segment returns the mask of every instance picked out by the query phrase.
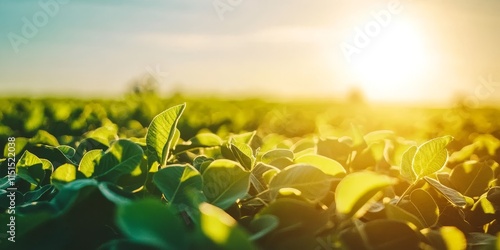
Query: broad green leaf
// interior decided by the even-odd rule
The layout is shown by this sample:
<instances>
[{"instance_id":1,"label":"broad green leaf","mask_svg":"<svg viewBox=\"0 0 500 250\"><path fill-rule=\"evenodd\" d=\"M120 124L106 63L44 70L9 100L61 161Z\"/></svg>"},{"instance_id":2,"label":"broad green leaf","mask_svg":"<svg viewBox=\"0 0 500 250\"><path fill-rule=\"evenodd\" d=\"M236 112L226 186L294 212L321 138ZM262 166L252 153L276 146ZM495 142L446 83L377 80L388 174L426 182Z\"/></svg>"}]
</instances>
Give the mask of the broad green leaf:
<instances>
[{"instance_id":1,"label":"broad green leaf","mask_svg":"<svg viewBox=\"0 0 500 250\"><path fill-rule=\"evenodd\" d=\"M53 146L59 146L59 142L58 141L53 135L48 132L44 130L39 130L34 137L30 138L29 141L30 143L35 144L43 144Z\"/></svg>"},{"instance_id":2,"label":"broad green leaf","mask_svg":"<svg viewBox=\"0 0 500 250\"><path fill-rule=\"evenodd\" d=\"M146 142L148 150L150 154L155 156L157 161L162 165L166 165L169 156L169 152L176 128L178 121L184 110L186 105L182 104L170 108L161 113L155 117L153 119L148 129L146 137Z\"/></svg>"},{"instance_id":3,"label":"broad green leaf","mask_svg":"<svg viewBox=\"0 0 500 250\"><path fill-rule=\"evenodd\" d=\"M52 171L54 170L53 167L52 163L49 160L45 159L40 159L42 162L42 166L43 164L42 168L45 170L49 170Z\"/></svg>"},{"instance_id":4,"label":"broad green leaf","mask_svg":"<svg viewBox=\"0 0 500 250\"><path fill-rule=\"evenodd\" d=\"M102 156L102 151L104 150L91 150L87 152L86 152L84 156L82 158L79 165L79 171L81 171L86 177L90 178L93 174L95 170L95 166L99 160Z\"/></svg>"},{"instance_id":5,"label":"broad green leaf","mask_svg":"<svg viewBox=\"0 0 500 250\"><path fill-rule=\"evenodd\" d=\"M313 138L303 138L295 143L292 148L292 150L294 153L298 153L305 150L312 150L313 154L315 152L316 144Z\"/></svg>"},{"instance_id":6,"label":"broad green leaf","mask_svg":"<svg viewBox=\"0 0 500 250\"><path fill-rule=\"evenodd\" d=\"M447 161L448 156L448 152L445 147L454 139L450 136L445 136L430 140L426 142L419 146L413 158L412 167L417 179L421 178L428 175L432 174L438 171L444 167Z\"/></svg>"},{"instance_id":7,"label":"broad green leaf","mask_svg":"<svg viewBox=\"0 0 500 250\"><path fill-rule=\"evenodd\" d=\"M191 192L196 192L201 194L203 183L201 175L192 165L168 165L154 174L153 181L164 195L168 202L179 205L183 204L187 206L191 204L191 198L190 196Z\"/></svg>"},{"instance_id":8,"label":"broad green leaf","mask_svg":"<svg viewBox=\"0 0 500 250\"><path fill-rule=\"evenodd\" d=\"M252 169L251 174L251 182L254 188L256 189L257 193L261 193L267 189L268 182L264 179L264 173L265 173L270 170L279 170L272 166L260 162L256 164L256 166Z\"/></svg>"},{"instance_id":9,"label":"broad green leaf","mask_svg":"<svg viewBox=\"0 0 500 250\"><path fill-rule=\"evenodd\" d=\"M341 176L345 175L346 171L342 165L338 162L332 159L319 155L305 155L300 157L299 157L294 160L295 163L304 163L312 165L318 168L324 172L324 173L332 176L336 176L340 175Z\"/></svg>"},{"instance_id":10,"label":"broad green leaf","mask_svg":"<svg viewBox=\"0 0 500 250\"><path fill-rule=\"evenodd\" d=\"M175 153L178 154L178 153L197 148L204 147L213 147L222 145L223 141L220 137L212 133L200 133L195 136L184 143L176 145L175 148Z\"/></svg>"},{"instance_id":11,"label":"broad green leaf","mask_svg":"<svg viewBox=\"0 0 500 250\"><path fill-rule=\"evenodd\" d=\"M60 166L52 173L51 179L53 182L56 181L67 183L73 181L77 178L77 169L74 165L70 164L64 164Z\"/></svg>"},{"instance_id":12,"label":"broad green leaf","mask_svg":"<svg viewBox=\"0 0 500 250\"><path fill-rule=\"evenodd\" d=\"M214 159L213 158L209 158L204 155L200 155L193 159L193 165L202 175L204 171L207 168L210 163L214 161Z\"/></svg>"},{"instance_id":13,"label":"broad green leaf","mask_svg":"<svg viewBox=\"0 0 500 250\"><path fill-rule=\"evenodd\" d=\"M392 219L397 220L404 222L409 222L413 224L416 228L420 230L426 228L418 218L414 215L407 211L399 207L389 203L385 205L386 213L388 219Z\"/></svg>"},{"instance_id":14,"label":"broad green leaf","mask_svg":"<svg viewBox=\"0 0 500 250\"><path fill-rule=\"evenodd\" d=\"M131 173L134 170L140 165L143 154L142 148L136 144L126 139L120 139L111 144L111 146L107 151L103 152L100 150L94 150L87 152L81 160L79 168L85 175L102 180L114 182L119 179L122 175Z\"/></svg>"},{"instance_id":15,"label":"broad green leaf","mask_svg":"<svg viewBox=\"0 0 500 250\"><path fill-rule=\"evenodd\" d=\"M370 200L380 191L386 187L395 184L396 180L384 175L366 171L367 172L358 172L350 174L343 178L338 185L335 192L335 199L337 212L345 216L349 217L353 216Z\"/></svg>"},{"instance_id":16,"label":"broad green leaf","mask_svg":"<svg viewBox=\"0 0 500 250\"><path fill-rule=\"evenodd\" d=\"M382 219L367 222L366 224L359 224L352 227L341 233L340 238L343 243L348 249L357 250L368 250L372 249L383 250L393 250L397 249L414 250L422 249L419 246L420 240L416 232L405 223L400 221Z\"/></svg>"},{"instance_id":17,"label":"broad green leaf","mask_svg":"<svg viewBox=\"0 0 500 250\"><path fill-rule=\"evenodd\" d=\"M68 159L72 159L76 152L76 151L73 147L65 145L59 145L61 146L57 146L57 150L58 148Z\"/></svg>"},{"instance_id":18,"label":"broad green leaf","mask_svg":"<svg viewBox=\"0 0 500 250\"><path fill-rule=\"evenodd\" d=\"M119 227L126 236L135 241L148 244L153 245L162 249L185 249L186 245L186 229L181 220L174 210L164 205L160 201L147 199L124 204L118 207L116 220Z\"/></svg>"},{"instance_id":19,"label":"broad green leaf","mask_svg":"<svg viewBox=\"0 0 500 250\"><path fill-rule=\"evenodd\" d=\"M456 189L464 195L471 197L475 197L479 196L484 193L487 189L490 181L494 179L493 171L487 163L485 162L468 161L453 168L450 174L450 181Z\"/></svg>"},{"instance_id":20,"label":"broad green leaf","mask_svg":"<svg viewBox=\"0 0 500 250\"><path fill-rule=\"evenodd\" d=\"M439 215L439 209L436 203L430 194L426 191L422 189L416 189L412 191L409 197L409 201L406 203L400 203L401 207L414 215L422 222L425 227L432 227L437 223Z\"/></svg>"},{"instance_id":21,"label":"broad green leaf","mask_svg":"<svg viewBox=\"0 0 500 250\"><path fill-rule=\"evenodd\" d=\"M247 132L235 135L232 135L231 138L233 140L241 143L250 144L250 143L254 137L256 133L256 131L251 131L253 132Z\"/></svg>"},{"instance_id":22,"label":"broad green leaf","mask_svg":"<svg viewBox=\"0 0 500 250\"><path fill-rule=\"evenodd\" d=\"M239 163L233 161L222 159L212 161L202 174L204 186L203 190L209 202L223 209L227 209L239 199L243 198L247 193L250 186L250 172L245 171Z\"/></svg>"},{"instance_id":23,"label":"broad green leaf","mask_svg":"<svg viewBox=\"0 0 500 250\"><path fill-rule=\"evenodd\" d=\"M439 229L439 230L441 234L447 248L447 250L463 250L467 249L467 242L465 236L462 231L461 231L455 227L449 226L444 226Z\"/></svg>"},{"instance_id":24,"label":"broad green leaf","mask_svg":"<svg viewBox=\"0 0 500 250\"><path fill-rule=\"evenodd\" d=\"M410 181L411 183L415 182L417 178L413 165L413 161L418 148L415 146L410 146L404 153L402 157L400 174L406 179Z\"/></svg>"},{"instance_id":25,"label":"broad green leaf","mask_svg":"<svg viewBox=\"0 0 500 250\"><path fill-rule=\"evenodd\" d=\"M232 140L229 145L230 148L234 156L241 165L247 170L251 170L253 167L255 163L255 156L253 155L253 151L251 147L248 145L244 143L239 142Z\"/></svg>"},{"instance_id":26,"label":"broad green leaf","mask_svg":"<svg viewBox=\"0 0 500 250\"><path fill-rule=\"evenodd\" d=\"M43 168L43 163L37 156L26 150L20 158L16 166L16 172L19 177L31 183L31 184L38 185L42 181L45 176L45 172Z\"/></svg>"},{"instance_id":27,"label":"broad green leaf","mask_svg":"<svg viewBox=\"0 0 500 250\"><path fill-rule=\"evenodd\" d=\"M269 164L275 160L282 158L294 159L294 154L291 150L285 149L274 149L267 152L262 155L261 160L264 163Z\"/></svg>"},{"instance_id":28,"label":"broad green leaf","mask_svg":"<svg viewBox=\"0 0 500 250\"><path fill-rule=\"evenodd\" d=\"M118 139L117 132L118 134L118 129L117 125L110 122L110 123L104 125L94 130L90 131L85 134L85 138L90 138L95 140L107 146L109 146L111 141Z\"/></svg>"},{"instance_id":29,"label":"broad green leaf","mask_svg":"<svg viewBox=\"0 0 500 250\"><path fill-rule=\"evenodd\" d=\"M278 195L280 189L285 188L294 188L300 191L305 198L313 200L320 200L327 194L330 188L333 178L322 171L318 168L307 164L295 164L285 168L272 178L269 185L269 190L272 200Z\"/></svg>"},{"instance_id":30,"label":"broad green leaf","mask_svg":"<svg viewBox=\"0 0 500 250\"><path fill-rule=\"evenodd\" d=\"M343 164L347 163L347 159L352 150L349 146L345 143L340 142L338 138L332 139L334 138L330 139L328 138L323 140L319 140L317 146L317 154L320 155L333 159Z\"/></svg>"},{"instance_id":31,"label":"broad green leaf","mask_svg":"<svg viewBox=\"0 0 500 250\"><path fill-rule=\"evenodd\" d=\"M424 177L424 180L428 183L437 191L447 199L452 205L456 207L464 208L467 204L466 200L462 194L454 189L448 187L433 179L428 177Z\"/></svg>"},{"instance_id":32,"label":"broad green leaf","mask_svg":"<svg viewBox=\"0 0 500 250\"><path fill-rule=\"evenodd\" d=\"M228 214L220 208L207 203L202 203L199 208L201 213L201 220L200 227L203 234L216 244L224 249L246 249L250 250L256 248L252 243L248 234L238 226L238 223Z\"/></svg>"}]
</instances>

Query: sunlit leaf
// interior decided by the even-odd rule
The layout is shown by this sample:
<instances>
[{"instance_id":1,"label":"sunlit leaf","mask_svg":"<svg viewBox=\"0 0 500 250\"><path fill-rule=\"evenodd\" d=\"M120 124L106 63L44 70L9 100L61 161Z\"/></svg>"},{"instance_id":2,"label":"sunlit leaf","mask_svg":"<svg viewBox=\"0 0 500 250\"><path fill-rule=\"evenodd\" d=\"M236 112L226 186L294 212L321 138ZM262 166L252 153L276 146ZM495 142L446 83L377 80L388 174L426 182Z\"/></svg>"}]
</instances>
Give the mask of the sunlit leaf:
<instances>
[{"instance_id":1,"label":"sunlit leaf","mask_svg":"<svg viewBox=\"0 0 500 250\"><path fill-rule=\"evenodd\" d=\"M244 170L242 166L238 163L233 161L222 159L212 161L202 174L204 186L203 190L208 200L208 202L221 208L226 209L247 193L250 186L250 172Z\"/></svg>"},{"instance_id":2,"label":"sunlit leaf","mask_svg":"<svg viewBox=\"0 0 500 250\"><path fill-rule=\"evenodd\" d=\"M104 152L100 150L93 150L86 153L80 162L79 169L85 176L113 182L119 179L122 175L130 173L138 167L141 162L143 154L142 148L136 144L128 140L120 139L111 144L110 148Z\"/></svg>"},{"instance_id":3,"label":"sunlit leaf","mask_svg":"<svg viewBox=\"0 0 500 250\"><path fill-rule=\"evenodd\" d=\"M223 143L222 139L218 136L212 133L200 133L195 136L184 143L182 144L176 145L175 149L175 153L178 153L197 148L206 147L210 147L219 146Z\"/></svg>"},{"instance_id":4,"label":"sunlit leaf","mask_svg":"<svg viewBox=\"0 0 500 250\"><path fill-rule=\"evenodd\" d=\"M148 150L150 154L155 156L157 161L162 165L166 165L167 159L168 161L169 152L176 128L178 121L184 110L186 105L182 104L170 108L161 113L155 117L153 119L148 129L146 137L146 142Z\"/></svg>"},{"instance_id":5,"label":"sunlit leaf","mask_svg":"<svg viewBox=\"0 0 500 250\"><path fill-rule=\"evenodd\" d=\"M275 198L278 194L281 188L294 188L300 191L304 197L313 200L318 200L323 198L328 192L333 178L322 171L318 168L307 164L296 164L287 167L274 176L270 182L269 187L271 198Z\"/></svg>"},{"instance_id":6,"label":"sunlit leaf","mask_svg":"<svg viewBox=\"0 0 500 250\"><path fill-rule=\"evenodd\" d=\"M42 181L45 176L45 172L43 168L43 162L35 155L28 151L25 151L19 160L16 166L16 171L18 176L23 179L31 183L31 184L38 185Z\"/></svg>"},{"instance_id":7,"label":"sunlit leaf","mask_svg":"<svg viewBox=\"0 0 500 250\"><path fill-rule=\"evenodd\" d=\"M295 163L303 163L312 165L318 168L324 172L326 174L333 176L341 176L345 175L346 171L342 165L338 162L332 159L319 155L305 155L300 157L299 157L294 160Z\"/></svg>"},{"instance_id":8,"label":"sunlit leaf","mask_svg":"<svg viewBox=\"0 0 500 250\"><path fill-rule=\"evenodd\" d=\"M275 160L282 158L294 159L294 155L292 151L287 149L273 149L263 154L261 160L264 163L269 164Z\"/></svg>"},{"instance_id":9,"label":"sunlit leaf","mask_svg":"<svg viewBox=\"0 0 500 250\"><path fill-rule=\"evenodd\" d=\"M445 136L430 140L426 142L419 146L413 158L412 167L417 179L431 174L436 172L444 167L447 161L448 157L448 152L445 147L454 139L450 136Z\"/></svg>"},{"instance_id":10,"label":"sunlit leaf","mask_svg":"<svg viewBox=\"0 0 500 250\"><path fill-rule=\"evenodd\" d=\"M218 207L206 203L202 203L199 208L201 213L201 229L205 236L223 249L257 249L252 243L248 234L240 228L235 220L223 210Z\"/></svg>"},{"instance_id":11,"label":"sunlit leaf","mask_svg":"<svg viewBox=\"0 0 500 250\"><path fill-rule=\"evenodd\" d=\"M446 246L448 250L465 250L467 247L467 242L465 237L462 231L461 231L455 227L448 226L444 226L439 229Z\"/></svg>"},{"instance_id":12,"label":"sunlit leaf","mask_svg":"<svg viewBox=\"0 0 500 250\"><path fill-rule=\"evenodd\" d=\"M190 194L196 192L200 194L203 186L203 183L201 175L195 168L190 165L168 165L154 174L153 181L157 187L161 190L168 202L175 204L183 204L187 206L191 204L191 199Z\"/></svg>"},{"instance_id":13,"label":"sunlit leaf","mask_svg":"<svg viewBox=\"0 0 500 250\"><path fill-rule=\"evenodd\" d=\"M59 166L53 173L51 177L52 181L57 181L61 182L66 183L70 182L76 179L77 175L77 169L74 165L70 164L64 164L60 166Z\"/></svg>"},{"instance_id":14,"label":"sunlit leaf","mask_svg":"<svg viewBox=\"0 0 500 250\"><path fill-rule=\"evenodd\" d=\"M233 140L229 145L230 149L232 152L237 161L247 170L251 170L253 168L255 161L256 160L251 147L248 145L244 143L236 141Z\"/></svg>"},{"instance_id":15,"label":"sunlit leaf","mask_svg":"<svg viewBox=\"0 0 500 250\"><path fill-rule=\"evenodd\" d=\"M395 180L387 176L371 172L357 172L348 175L341 180L336 189L335 194L336 208L338 213L350 217L354 215L371 199L380 191L386 187L395 184Z\"/></svg>"}]
</instances>

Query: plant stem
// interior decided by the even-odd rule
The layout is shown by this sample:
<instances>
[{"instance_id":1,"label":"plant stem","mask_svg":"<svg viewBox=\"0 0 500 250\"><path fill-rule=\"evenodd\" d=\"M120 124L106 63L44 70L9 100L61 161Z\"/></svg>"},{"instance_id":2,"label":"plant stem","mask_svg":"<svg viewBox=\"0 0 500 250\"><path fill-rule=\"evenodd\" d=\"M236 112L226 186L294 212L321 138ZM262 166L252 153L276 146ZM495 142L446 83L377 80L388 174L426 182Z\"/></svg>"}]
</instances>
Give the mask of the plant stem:
<instances>
[{"instance_id":1,"label":"plant stem","mask_svg":"<svg viewBox=\"0 0 500 250\"><path fill-rule=\"evenodd\" d=\"M395 205L397 206L406 195L415 189L416 185L419 180L416 180L416 181L410 184L410 185L404 192L400 197L396 203Z\"/></svg>"}]
</instances>

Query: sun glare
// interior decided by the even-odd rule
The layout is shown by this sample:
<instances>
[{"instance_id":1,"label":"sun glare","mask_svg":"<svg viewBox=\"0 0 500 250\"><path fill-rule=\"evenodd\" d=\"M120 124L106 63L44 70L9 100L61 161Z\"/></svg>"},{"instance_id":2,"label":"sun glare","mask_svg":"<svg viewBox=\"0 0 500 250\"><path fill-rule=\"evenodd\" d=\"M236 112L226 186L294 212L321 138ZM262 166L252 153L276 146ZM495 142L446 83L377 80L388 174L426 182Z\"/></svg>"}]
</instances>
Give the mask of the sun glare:
<instances>
[{"instance_id":1,"label":"sun glare","mask_svg":"<svg viewBox=\"0 0 500 250\"><path fill-rule=\"evenodd\" d=\"M425 73L428 62L428 56L425 48L422 34L409 22L395 20L391 25L381 32L378 37L373 38L372 43L353 59L351 65L355 80L359 86L370 100L382 101L389 100L414 100L418 98L419 86L419 80Z\"/></svg>"}]
</instances>

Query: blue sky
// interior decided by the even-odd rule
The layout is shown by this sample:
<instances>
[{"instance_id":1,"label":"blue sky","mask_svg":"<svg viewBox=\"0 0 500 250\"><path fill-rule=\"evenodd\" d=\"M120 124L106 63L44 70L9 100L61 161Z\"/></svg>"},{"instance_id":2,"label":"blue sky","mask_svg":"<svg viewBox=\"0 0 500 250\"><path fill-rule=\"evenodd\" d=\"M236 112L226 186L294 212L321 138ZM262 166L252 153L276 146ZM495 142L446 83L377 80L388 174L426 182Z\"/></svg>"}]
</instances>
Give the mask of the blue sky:
<instances>
[{"instance_id":1,"label":"blue sky","mask_svg":"<svg viewBox=\"0 0 500 250\"><path fill-rule=\"evenodd\" d=\"M342 44L352 44L358 28L362 29L375 18L372 14L387 10L390 1L347 0L325 1L255 1L243 0L224 13L221 21L212 0L146 1L130 0L96 1L69 0L67 4L53 0L31 1L1 0L0 8L0 95L21 94L31 96L48 94L116 96L123 94L132 80L140 80L148 73L158 78L164 94L178 89L187 93L229 95L260 95L341 97L352 88L359 87L375 100L426 100L437 101L450 100L456 92L482 102L487 102L500 97L500 86L495 86L483 91L480 78L489 78L500 82L500 15L500 2L491 0L467 1L432 1L426 0L400 1L404 11L391 16L391 23L375 36L356 58L357 62L349 62L341 49ZM24 20L31 20L48 16L47 22L39 27L36 35L17 47L12 45L12 34L23 35ZM40 3L57 3L57 11L49 14ZM226 0L218 1L228 4Z\"/></svg>"}]
</instances>

